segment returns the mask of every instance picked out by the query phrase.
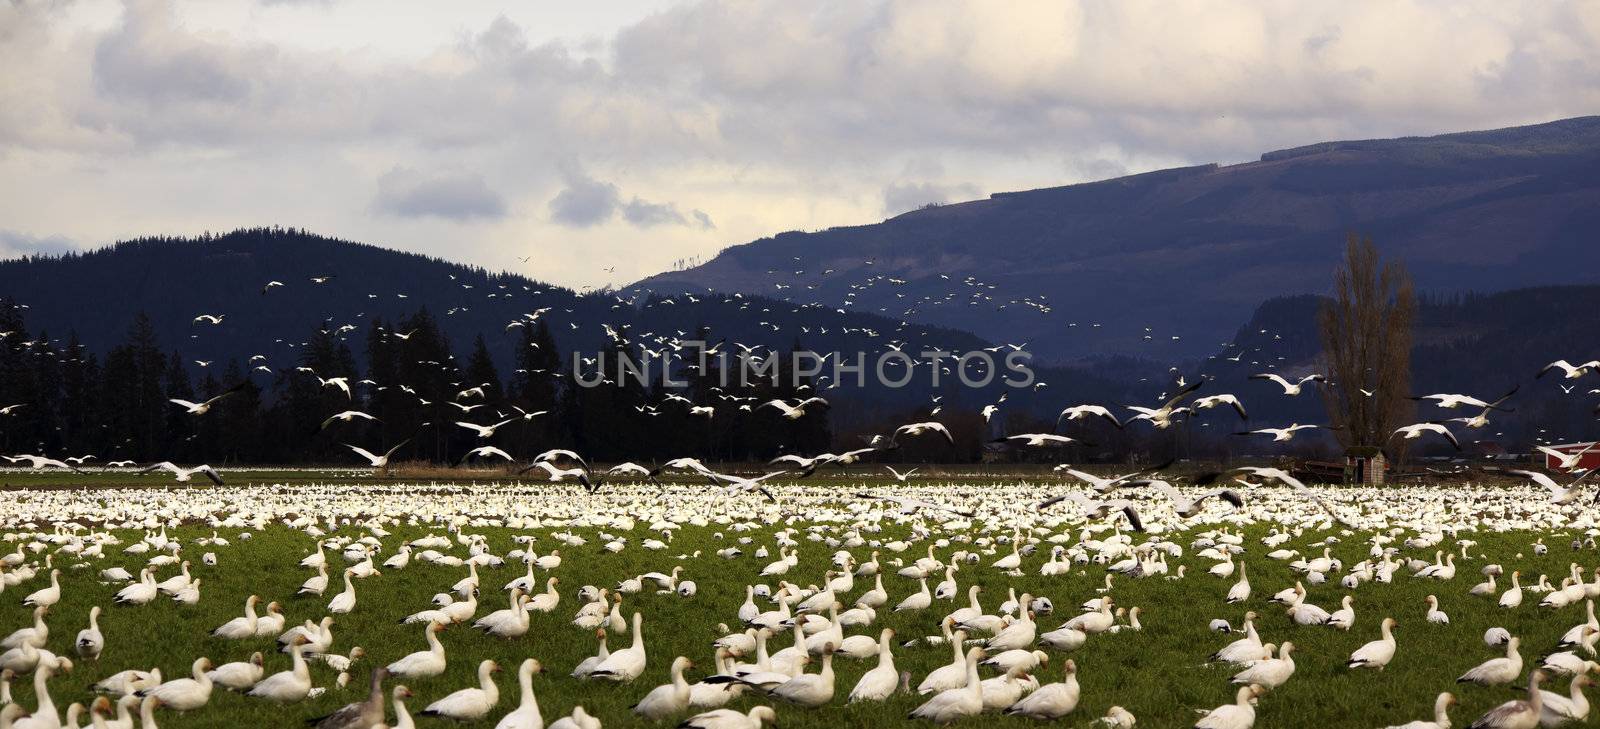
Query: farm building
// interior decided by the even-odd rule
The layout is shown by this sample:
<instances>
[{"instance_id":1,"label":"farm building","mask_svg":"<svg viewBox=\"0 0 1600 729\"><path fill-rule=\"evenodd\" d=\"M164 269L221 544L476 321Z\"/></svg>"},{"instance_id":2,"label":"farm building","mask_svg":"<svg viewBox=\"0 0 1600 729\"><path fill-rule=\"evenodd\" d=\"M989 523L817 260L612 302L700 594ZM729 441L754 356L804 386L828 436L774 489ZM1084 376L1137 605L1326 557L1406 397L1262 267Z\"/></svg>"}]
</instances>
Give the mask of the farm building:
<instances>
[{"instance_id":1,"label":"farm building","mask_svg":"<svg viewBox=\"0 0 1600 729\"><path fill-rule=\"evenodd\" d=\"M1593 442L1576 443L1548 446L1552 450L1569 455L1587 451L1579 460L1575 467L1583 469L1591 469L1600 468L1600 446ZM1560 464L1556 456L1545 452L1545 467L1551 469L1559 468Z\"/></svg>"}]
</instances>

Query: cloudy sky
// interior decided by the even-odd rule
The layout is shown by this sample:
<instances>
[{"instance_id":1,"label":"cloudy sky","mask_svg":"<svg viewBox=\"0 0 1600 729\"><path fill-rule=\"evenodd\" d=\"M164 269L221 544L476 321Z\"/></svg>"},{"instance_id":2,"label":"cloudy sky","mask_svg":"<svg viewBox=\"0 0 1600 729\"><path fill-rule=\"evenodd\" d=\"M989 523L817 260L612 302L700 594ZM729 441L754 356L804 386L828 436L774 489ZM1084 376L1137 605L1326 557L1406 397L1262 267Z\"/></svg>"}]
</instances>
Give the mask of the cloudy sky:
<instances>
[{"instance_id":1,"label":"cloudy sky","mask_svg":"<svg viewBox=\"0 0 1600 729\"><path fill-rule=\"evenodd\" d=\"M947 0L522 2L355 0L0 0L0 256L94 247L125 237L279 224L516 271L572 285L623 282L773 232L871 222L922 205L1198 162L1247 161L1267 150L1327 139L1437 133L1600 113L1600 2L1111 2L1004 2Z\"/></svg>"}]
</instances>

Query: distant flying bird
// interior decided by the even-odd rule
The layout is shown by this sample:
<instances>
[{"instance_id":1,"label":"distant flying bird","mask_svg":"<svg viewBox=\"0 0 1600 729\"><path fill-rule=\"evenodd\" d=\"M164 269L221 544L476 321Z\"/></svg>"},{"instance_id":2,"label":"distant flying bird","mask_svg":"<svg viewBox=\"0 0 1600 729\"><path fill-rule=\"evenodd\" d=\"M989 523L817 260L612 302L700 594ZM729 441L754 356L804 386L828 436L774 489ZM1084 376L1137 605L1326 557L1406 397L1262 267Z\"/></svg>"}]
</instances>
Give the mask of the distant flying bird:
<instances>
[{"instance_id":1,"label":"distant flying bird","mask_svg":"<svg viewBox=\"0 0 1600 729\"><path fill-rule=\"evenodd\" d=\"M179 482L189 482L195 474L202 474L217 485L225 485L221 475L211 466L204 464L187 469L180 467L169 461L163 461L140 469L137 473L144 474L159 470L163 470L173 473Z\"/></svg>"},{"instance_id":2,"label":"distant flying bird","mask_svg":"<svg viewBox=\"0 0 1600 729\"><path fill-rule=\"evenodd\" d=\"M188 414L199 415L205 415L217 403L227 397L237 393L245 387L248 381L242 381L231 388L201 403L196 403L181 399L170 399L171 403L177 404L185 408Z\"/></svg>"},{"instance_id":3,"label":"distant flying bird","mask_svg":"<svg viewBox=\"0 0 1600 729\"><path fill-rule=\"evenodd\" d=\"M764 403L759 407L770 407L777 408L786 419L798 419L804 416L808 407L814 405L818 405L825 408L829 406L827 401L819 397L812 397L799 401L792 406L780 399L775 399Z\"/></svg>"},{"instance_id":4,"label":"distant flying bird","mask_svg":"<svg viewBox=\"0 0 1600 729\"><path fill-rule=\"evenodd\" d=\"M1085 417L1094 416L1103 418L1119 429L1124 425L1110 410L1103 406L1088 404L1069 407L1063 410L1058 418L1058 422L1062 419L1073 421L1081 419Z\"/></svg>"},{"instance_id":5,"label":"distant flying bird","mask_svg":"<svg viewBox=\"0 0 1600 729\"><path fill-rule=\"evenodd\" d=\"M27 403L18 403L0 408L0 416L9 415L13 414L16 410L27 406Z\"/></svg>"},{"instance_id":6,"label":"distant flying bird","mask_svg":"<svg viewBox=\"0 0 1600 729\"><path fill-rule=\"evenodd\" d=\"M1052 470L1059 473L1063 472L1088 484L1100 493L1107 493L1141 476L1159 472L1171 466L1175 461L1170 459L1160 464L1128 473L1107 478L1103 478L1089 473L1074 469L1065 464L1057 466Z\"/></svg>"},{"instance_id":7,"label":"distant flying bird","mask_svg":"<svg viewBox=\"0 0 1600 729\"><path fill-rule=\"evenodd\" d=\"M1582 493L1582 488L1579 484L1589 475L1595 472L1594 470L1587 471L1569 484L1565 486L1560 485L1549 476L1539 472L1523 470L1507 470L1506 473L1528 479L1550 491L1551 495L1551 503L1562 505L1573 503Z\"/></svg>"},{"instance_id":8,"label":"distant flying bird","mask_svg":"<svg viewBox=\"0 0 1600 729\"><path fill-rule=\"evenodd\" d=\"M360 447L348 444L344 445L365 458L366 458L372 467L380 469L387 469L390 459L396 451L411 441L409 438L397 444L381 455L375 454Z\"/></svg>"},{"instance_id":9,"label":"distant flying bird","mask_svg":"<svg viewBox=\"0 0 1600 729\"><path fill-rule=\"evenodd\" d=\"M986 406L982 409L981 414L986 423L991 421L992 417L999 409L996 405L991 404Z\"/></svg>"},{"instance_id":10,"label":"distant flying bird","mask_svg":"<svg viewBox=\"0 0 1600 729\"><path fill-rule=\"evenodd\" d=\"M476 432L479 439L486 439L492 437L497 429L511 422L522 419L520 418L509 418L494 424L485 426L459 421L454 424L459 426Z\"/></svg>"},{"instance_id":11,"label":"distant flying bird","mask_svg":"<svg viewBox=\"0 0 1600 729\"><path fill-rule=\"evenodd\" d=\"M994 442L1016 441L1020 440L1025 441L1024 445L1032 447L1063 446L1073 443L1078 443L1086 445L1082 441L1066 436L1044 433L1034 433L1030 434L1020 434L998 439Z\"/></svg>"},{"instance_id":12,"label":"distant flying bird","mask_svg":"<svg viewBox=\"0 0 1600 729\"><path fill-rule=\"evenodd\" d=\"M509 453L497 447L492 446L481 446L468 451L456 465L458 466L467 460L475 457L480 458L499 457L509 461L515 460Z\"/></svg>"},{"instance_id":13,"label":"distant flying bird","mask_svg":"<svg viewBox=\"0 0 1600 729\"><path fill-rule=\"evenodd\" d=\"M521 475L536 468L540 469L546 473L550 482L558 482L574 478L578 480L586 489L592 492L595 487L584 468L560 469L548 461L537 461L518 471L516 475Z\"/></svg>"},{"instance_id":14,"label":"distant flying bird","mask_svg":"<svg viewBox=\"0 0 1600 729\"><path fill-rule=\"evenodd\" d=\"M919 468L912 468L905 472L898 472L893 467L885 465L885 468L892 474L896 481L903 483L913 474L919 470Z\"/></svg>"},{"instance_id":15,"label":"distant flying bird","mask_svg":"<svg viewBox=\"0 0 1600 729\"><path fill-rule=\"evenodd\" d=\"M197 316L192 320L192 324L208 323L212 325L217 325L221 323L226 315L219 315L204 314Z\"/></svg>"},{"instance_id":16,"label":"distant flying bird","mask_svg":"<svg viewBox=\"0 0 1600 729\"><path fill-rule=\"evenodd\" d=\"M863 492L857 492L855 498L886 501L901 505L904 511L908 513L921 509L927 509L952 513L969 519L976 517L974 512L958 510L952 507L915 499L891 495L880 495Z\"/></svg>"},{"instance_id":17,"label":"distant flying bird","mask_svg":"<svg viewBox=\"0 0 1600 729\"><path fill-rule=\"evenodd\" d=\"M1128 482L1128 487L1151 486L1172 501L1176 514L1183 518L1192 518L1202 511L1204 501L1211 498L1220 498L1232 505L1236 509L1243 508L1244 503L1239 494L1231 489L1221 488L1205 492L1192 499L1185 496L1165 480L1152 479Z\"/></svg>"},{"instance_id":18,"label":"distant flying bird","mask_svg":"<svg viewBox=\"0 0 1600 729\"><path fill-rule=\"evenodd\" d=\"M1583 456L1600 445L1600 440L1574 453L1565 453L1544 445L1535 446L1538 450L1558 460L1557 469L1570 471L1577 470Z\"/></svg>"},{"instance_id":19,"label":"distant flying bird","mask_svg":"<svg viewBox=\"0 0 1600 729\"><path fill-rule=\"evenodd\" d=\"M887 439L880 435L874 435L868 444L881 450L891 450L896 449L900 446L898 439L903 436L916 436L931 432L942 434L950 444L954 445L953 437L948 430L942 423L935 421L926 421L899 426Z\"/></svg>"},{"instance_id":20,"label":"distant flying bird","mask_svg":"<svg viewBox=\"0 0 1600 729\"><path fill-rule=\"evenodd\" d=\"M1168 399L1158 408L1147 408L1139 406L1124 406L1136 413L1128 422L1136 420L1148 420L1158 429L1166 429L1171 425L1175 416L1185 412L1193 412L1190 408L1177 406L1180 402L1202 386L1203 379L1184 386L1176 393Z\"/></svg>"},{"instance_id":21,"label":"distant flying bird","mask_svg":"<svg viewBox=\"0 0 1600 729\"><path fill-rule=\"evenodd\" d=\"M347 399L353 398L347 377L335 377L323 379L320 375L316 375L322 387L336 387L341 390L347 395Z\"/></svg>"},{"instance_id":22,"label":"distant flying bird","mask_svg":"<svg viewBox=\"0 0 1600 729\"><path fill-rule=\"evenodd\" d=\"M1394 432L1390 437L1402 436L1407 440L1414 440L1420 438L1424 433L1433 432L1444 436L1457 450L1461 449L1460 442L1452 432L1444 425L1436 422L1424 422L1401 427Z\"/></svg>"},{"instance_id":23,"label":"distant flying bird","mask_svg":"<svg viewBox=\"0 0 1600 729\"><path fill-rule=\"evenodd\" d=\"M1131 528L1137 531L1144 531L1143 523L1133 502L1126 500L1105 501L1094 499L1081 492L1075 491L1067 494L1040 502L1034 506L1039 511L1064 501L1070 501L1080 508L1085 519L1099 519L1119 511L1126 517Z\"/></svg>"},{"instance_id":24,"label":"distant flying bird","mask_svg":"<svg viewBox=\"0 0 1600 729\"><path fill-rule=\"evenodd\" d=\"M1194 479L1195 485L1207 485L1227 476L1234 476L1246 474L1273 481L1289 486L1300 496L1311 501L1336 521L1347 526L1352 526L1338 515L1329 504L1302 482L1286 471L1278 468L1245 466L1239 466L1226 471L1201 474Z\"/></svg>"},{"instance_id":25,"label":"distant flying bird","mask_svg":"<svg viewBox=\"0 0 1600 729\"><path fill-rule=\"evenodd\" d=\"M1242 404L1236 396L1231 394L1219 394L1196 399L1193 404L1195 411L1209 409L1223 405L1231 406L1242 420L1248 420L1248 416Z\"/></svg>"},{"instance_id":26,"label":"distant flying bird","mask_svg":"<svg viewBox=\"0 0 1600 729\"><path fill-rule=\"evenodd\" d=\"M1493 402L1487 402L1468 395L1443 393L1408 398L1415 401L1433 400L1438 407L1445 409L1454 409L1463 405L1475 408L1498 410L1506 412L1512 412L1498 406L1517 392L1518 387L1513 387L1509 392Z\"/></svg>"},{"instance_id":27,"label":"distant flying bird","mask_svg":"<svg viewBox=\"0 0 1600 729\"><path fill-rule=\"evenodd\" d=\"M12 463L27 461L31 469L41 469L47 467L51 467L83 473L80 469L59 460L49 458L44 456L23 454L16 456L5 456L6 460Z\"/></svg>"},{"instance_id":28,"label":"distant flying bird","mask_svg":"<svg viewBox=\"0 0 1600 729\"><path fill-rule=\"evenodd\" d=\"M1292 440L1296 432L1303 430L1323 428L1328 427L1311 424L1293 424L1285 428L1264 428L1233 433L1244 436L1255 435L1272 436L1274 442L1284 442Z\"/></svg>"},{"instance_id":29,"label":"distant flying bird","mask_svg":"<svg viewBox=\"0 0 1600 729\"><path fill-rule=\"evenodd\" d=\"M335 421L348 423L357 418L375 422L382 422L377 418L369 414L355 410L346 410L331 416L322 422L319 430L325 429Z\"/></svg>"},{"instance_id":30,"label":"distant flying bird","mask_svg":"<svg viewBox=\"0 0 1600 729\"><path fill-rule=\"evenodd\" d=\"M1257 380L1267 380L1275 382L1283 388L1283 394L1287 396L1297 396L1301 394L1303 386L1309 382L1319 382L1326 383L1325 375L1317 374L1308 375L1293 383L1274 373L1262 374L1253 375L1248 379Z\"/></svg>"},{"instance_id":31,"label":"distant flying bird","mask_svg":"<svg viewBox=\"0 0 1600 729\"><path fill-rule=\"evenodd\" d=\"M262 287L261 292L262 295L267 294L269 290L275 287L282 287L285 285L280 281L273 280L268 282Z\"/></svg>"},{"instance_id":32,"label":"distant flying bird","mask_svg":"<svg viewBox=\"0 0 1600 729\"><path fill-rule=\"evenodd\" d=\"M1540 370L1535 379L1541 378L1552 370L1559 369L1564 372L1564 379L1576 379L1596 370L1600 370L1600 360L1593 360L1580 365L1573 365L1563 359L1550 363Z\"/></svg>"}]
</instances>

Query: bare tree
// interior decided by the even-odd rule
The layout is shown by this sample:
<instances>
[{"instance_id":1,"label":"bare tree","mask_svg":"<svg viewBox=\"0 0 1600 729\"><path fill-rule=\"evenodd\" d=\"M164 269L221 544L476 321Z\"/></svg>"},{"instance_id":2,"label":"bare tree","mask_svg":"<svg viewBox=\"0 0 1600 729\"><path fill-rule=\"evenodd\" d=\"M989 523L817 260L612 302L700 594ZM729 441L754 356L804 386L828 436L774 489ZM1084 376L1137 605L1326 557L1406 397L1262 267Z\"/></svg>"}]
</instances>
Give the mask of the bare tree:
<instances>
[{"instance_id":1,"label":"bare tree","mask_svg":"<svg viewBox=\"0 0 1600 729\"><path fill-rule=\"evenodd\" d=\"M1415 406L1408 398L1410 392L1412 328L1417 308L1412 283L1402 263L1382 262L1372 240L1349 235L1345 263L1335 272L1333 297L1320 310L1319 325L1330 384L1322 389L1329 417L1342 445L1351 450L1384 449L1395 429L1408 423Z\"/></svg>"}]
</instances>

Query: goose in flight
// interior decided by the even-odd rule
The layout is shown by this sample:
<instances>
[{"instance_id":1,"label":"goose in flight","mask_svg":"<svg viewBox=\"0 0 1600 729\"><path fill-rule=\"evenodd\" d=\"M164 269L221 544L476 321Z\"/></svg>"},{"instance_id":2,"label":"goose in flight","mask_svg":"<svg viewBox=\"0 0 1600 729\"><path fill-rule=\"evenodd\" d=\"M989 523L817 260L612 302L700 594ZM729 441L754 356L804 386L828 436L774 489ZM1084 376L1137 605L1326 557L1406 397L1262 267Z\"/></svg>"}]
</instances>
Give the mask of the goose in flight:
<instances>
[{"instance_id":1,"label":"goose in flight","mask_svg":"<svg viewBox=\"0 0 1600 729\"><path fill-rule=\"evenodd\" d=\"M220 315L202 314L193 318L192 324L208 323L212 325L219 325L223 320L226 315Z\"/></svg>"},{"instance_id":2,"label":"goose in flight","mask_svg":"<svg viewBox=\"0 0 1600 729\"><path fill-rule=\"evenodd\" d=\"M248 381L242 381L227 390L201 403L196 403L181 399L170 399L170 402L181 406L186 409L187 414L202 415L207 414L215 404L228 397L242 390Z\"/></svg>"},{"instance_id":3,"label":"goose in flight","mask_svg":"<svg viewBox=\"0 0 1600 729\"><path fill-rule=\"evenodd\" d=\"M263 295L267 294L270 289L277 287L283 287L284 283L280 281L272 280L264 285L261 290L261 294Z\"/></svg>"},{"instance_id":4,"label":"goose in flight","mask_svg":"<svg viewBox=\"0 0 1600 729\"><path fill-rule=\"evenodd\" d=\"M902 473L890 466L885 465L885 467L893 476L898 482L905 483L910 476L920 470L920 468L912 468Z\"/></svg>"},{"instance_id":5,"label":"goose in flight","mask_svg":"<svg viewBox=\"0 0 1600 729\"><path fill-rule=\"evenodd\" d=\"M1158 408L1148 408L1137 406L1124 406L1138 414L1125 422L1131 422L1135 420L1148 420L1158 429L1165 429L1171 426L1174 416L1193 411L1186 407L1178 407L1178 404L1202 386L1204 380L1198 380L1181 388Z\"/></svg>"},{"instance_id":6,"label":"goose in flight","mask_svg":"<svg viewBox=\"0 0 1600 729\"><path fill-rule=\"evenodd\" d=\"M829 407L829 403L821 397L811 397L800 401L792 406L780 399L776 399L763 403L760 407L773 407L779 410L784 418L792 420L802 418L806 413L806 408L813 405L817 405L825 408Z\"/></svg>"},{"instance_id":7,"label":"goose in flight","mask_svg":"<svg viewBox=\"0 0 1600 729\"><path fill-rule=\"evenodd\" d=\"M1505 412L1513 411L1498 406L1514 395L1521 386L1516 386L1504 395L1492 402L1487 402L1468 395L1459 394L1441 393L1408 398L1415 401L1423 401L1430 400L1434 401L1436 406L1445 409L1453 409L1463 406L1488 410L1499 410Z\"/></svg>"},{"instance_id":8,"label":"goose in flight","mask_svg":"<svg viewBox=\"0 0 1600 729\"><path fill-rule=\"evenodd\" d=\"M1563 359L1548 363L1536 376L1536 380L1553 370L1558 369L1564 371L1564 379L1576 379L1596 370L1600 370L1600 360L1591 361L1575 366Z\"/></svg>"},{"instance_id":9,"label":"goose in flight","mask_svg":"<svg viewBox=\"0 0 1600 729\"><path fill-rule=\"evenodd\" d=\"M357 418L363 419L374 422L382 422L377 418L369 414L355 410L346 410L331 416L322 422L319 430L324 430L335 421L348 423Z\"/></svg>"},{"instance_id":10,"label":"goose in flight","mask_svg":"<svg viewBox=\"0 0 1600 729\"><path fill-rule=\"evenodd\" d=\"M1126 500L1105 501L1093 499L1080 492L1072 492L1040 502L1035 506L1036 510L1042 510L1063 501L1070 501L1081 508L1083 519L1095 519L1102 518L1119 511L1126 517L1131 528L1137 531L1144 531L1143 524L1133 502Z\"/></svg>"},{"instance_id":11,"label":"goose in flight","mask_svg":"<svg viewBox=\"0 0 1600 729\"><path fill-rule=\"evenodd\" d=\"M509 418L491 425L485 426L459 421L454 424L466 429L471 430L476 432L479 439L487 439L493 436L497 429L507 424L522 419L518 417L516 418Z\"/></svg>"},{"instance_id":12,"label":"goose in flight","mask_svg":"<svg viewBox=\"0 0 1600 729\"><path fill-rule=\"evenodd\" d=\"M1247 436L1254 435L1271 436L1274 442L1284 442L1292 440L1296 432L1303 430L1323 428L1334 429L1312 424L1301 424L1297 423L1285 428L1263 428L1247 431L1235 432L1234 435Z\"/></svg>"},{"instance_id":13,"label":"goose in flight","mask_svg":"<svg viewBox=\"0 0 1600 729\"><path fill-rule=\"evenodd\" d=\"M970 519L976 517L974 512L958 510L952 507L925 501L891 495L879 495L863 492L858 492L854 494L856 498L887 501L901 505L905 513L910 513L920 509L929 509L953 513Z\"/></svg>"},{"instance_id":14,"label":"goose in flight","mask_svg":"<svg viewBox=\"0 0 1600 729\"><path fill-rule=\"evenodd\" d=\"M1131 480L1163 470L1169 467L1175 462L1173 458L1161 464L1120 475L1108 478L1104 478L1082 471L1076 470L1065 464L1058 465L1053 470L1057 472L1063 472L1085 482L1101 493L1108 493Z\"/></svg>"},{"instance_id":15,"label":"goose in flight","mask_svg":"<svg viewBox=\"0 0 1600 729\"><path fill-rule=\"evenodd\" d=\"M707 477L713 472L696 458L683 457L670 460L648 472L648 476L653 478L668 470L690 470Z\"/></svg>"},{"instance_id":16,"label":"goose in flight","mask_svg":"<svg viewBox=\"0 0 1600 729\"><path fill-rule=\"evenodd\" d=\"M534 463L543 462L551 462L561 459L573 461L577 463L586 470L590 467L583 458L573 451L565 449L551 449L537 455L534 459Z\"/></svg>"},{"instance_id":17,"label":"goose in flight","mask_svg":"<svg viewBox=\"0 0 1600 729\"><path fill-rule=\"evenodd\" d=\"M1453 445L1456 450L1461 450L1460 442L1456 437L1447 427L1440 423L1431 421L1400 427L1389 437L1402 436L1407 440L1414 440L1419 438L1425 433L1431 432L1441 434Z\"/></svg>"},{"instance_id":18,"label":"goose in flight","mask_svg":"<svg viewBox=\"0 0 1600 729\"><path fill-rule=\"evenodd\" d=\"M1535 446L1537 449L1551 457L1557 459L1557 468L1568 472L1578 470L1582 457L1600 445L1600 440L1574 453L1566 453L1544 445Z\"/></svg>"},{"instance_id":19,"label":"goose in flight","mask_svg":"<svg viewBox=\"0 0 1600 729\"><path fill-rule=\"evenodd\" d=\"M1012 435L992 442L1026 441L1022 444L1031 447L1064 446L1074 443L1085 445L1091 445L1079 440L1066 436L1044 433Z\"/></svg>"},{"instance_id":20,"label":"goose in flight","mask_svg":"<svg viewBox=\"0 0 1600 729\"><path fill-rule=\"evenodd\" d=\"M469 450L456 464L457 467L471 458L479 458L500 457L508 461L516 460L509 453L495 446L482 446Z\"/></svg>"},{"instance_id":21,"label":"goose in flight","mask_svg":"<svg viewBox=\"0 0 1600 729\"><path fill-rule=\"evenodd\" d=\"M1213 483L1222 478L1249 474L1258 478L1279 482L1290 487L1299 495L1310 500L1336 521L1346 526L1352 526L1335 512L1330 505L1302 482L1282 469L1267 467L1240 466L1221 472L1212 472L1199 475L1195 480L1195 485L1205 485Z\"/></svg>"},{"instance_id":22,"label":"goose in flight","mask_svg":"<svg viewBox=\"0 0 1600 729\"><path fill-rule=\"evenodd\" d=\"M1595 471L1587 471L1576 479L1565 486L1561 486L1549 476L1540 472L1524 470L1506 470L1505 473L1528 479L1550 491L1551 495L1551 503L1561 505L1569 504L1577 500L1583 490L1579 483Z\"/></svg>"},{"instance_id":23,"label":"goose in flight","mask_svg":"<svg viewBox=\"0 0 1600 729\"><path fill-rule=\"evenodd\" d=\"M953 437L948 430L942 423L935 421L912 423L900 426L886 439L881 435L876 435L869 441L869 445L881 450L892 450L899 447L898 439L903 436L916 436L931 432L939 433L945 437L950 444L954 445Z\"/></svg>"},{"instance_id":24,"label":"goose in flight","mask_svg":"<svg viewBox=\"0 0 1600 729\"><path fill-rule=\"evenodd\" d=\"M360 447L348 444L344 445L368 460L369 464L374 468L387 470L390 459L397 450L409 443L409 438L397 444L381 455L377 455Z\"/></svg>"},{"instance_id":25,"label":"goose in flight","mask_svg":"<svg viewBox=\"0 0 1600 729\"><path fill-rule=\"evenodd\" d=\"M547 460L543 461L537 461L519 470L516 475L522 475L536 468L544 471L547 475L550 482L560 482L570 479L577 479L591 494L597 487L590 479L587 472L584 468L560 469Z\"/></svg>"},{"instance_id":26,"label":"goose in flight","mask_svg":"<svg viewBox=\"0 0 1600 729\"><path fill-rule=\"evenodd\" d=\"M217 485L225 485L220 473L208 464L202 464L186 470L169 461L163 461L138 470L137 473L142 474L148 473L158 470L168 471L174 474L178 482L189 482L195 474L202 474Z\"/></svg>"},{"instance_id":27,"label":"goose in flight","mask_svg":"<svg viewBox=\"0 0 1600 729\"><path fill-rule=\"evenodd\" d=\"M18 403L6 406L0 408L0 416L13 414L16 410L27 406L27 403Z\"/></svg>"},{"instance_id":28,"label":"goose in flight","mask_svg":"<svg viewBox=\"0 0 1600 729\"><path fill-rule=\"evenodd\" d=\"M317 375L319 382L322 387L337 387L347 395L347 399L353 399L352 392L347 377L334 377L325 379Z\"/></svg>"},{"instance_id":29,"label":"goose in flight","mask_svg":"<svg viewBox=\"0 0 1600 729\"><path fill-rule=\"evenodd\" d=\"M766 480L787 472L781 470L767 473L761 476L753 478L746 478L713 472L707 474L714 483L722 483L727 486L730 493L736 490L741 490L747 493L752 492L759 492L770 501L776 502L776 498L763 484Z\"/></svg>"},{"instance_id":30,"label":"goose in flight","mask_svg":"<svg viewBox=\"0 0 1600 729\"><path fill-rule=\"evenodd\" d=\"M1251 380L1267 380L1275 382L1283 388L1283 394L1287 396L1297 396L1301 394L1303 386L1309 382L1317 382L1326 383L1325 375L1313 374L1302 377L1296 382L1292 383L1275 373L1265 373L1250 376Z\"/></svg>"},{"instance_id":31,"label":"goose in flight","mask_svg":"<svg viewBox=\"0 0 1600 729\"><path fill-rule=\"evenodd\" d=\"M1149 485L1154 488L1173 502L1174 509L1178 516L1186 519L1198 515L1203 509L1203 502L1212 498L1220 498L1232 505L1236 509L1241 509L1244 505L1242 497L1232 489L1221 488L1205 492L1192 499L1185 496L1164 479L1148 479L1129 482L1125 486L1134 487Z\"/></svg>"},{"instance_id":32,"label":"goose in flight","mask_svg":"<svg viewBox=\"0 0 1600 729\"><path fill-rule=\"evenodd\" d=\"M1231 406L1239 416L1241 420L1248 420L1248 414L1239 399L1234 395L1225 393L1196 399L1193 404L1194 411L1205 410L1224 405Z\"/></svg>"},{"instance_id":33,"label":"goose in flight","mask_svg":"<svg viewBox=\"0 0 1600 729\"><path fill-rule=\"evenodd\" d=\"M1106 420L1119 429L1123 427L1124 423L1117 419L1115 415L1111 413L1109 409L1101 405L1083 404L1069 407L1063 410L1058 418L1058 424L1062 418L1073 422L1087 417L1099 417Z\"/></svg>"},{"instance_id":34,"label":"goose in flight","mask_svg":"<svg viewBox=\"0 0 1600 729\"><path fill-rule=\"evenodd\" d=\"M16 456L5 456L6 460L12 463L27 461L31 469L41 469L47 467L53 467L83 473L80 469L62 461L38 455L23 454Z\"/></svg>"}]
</instances>

